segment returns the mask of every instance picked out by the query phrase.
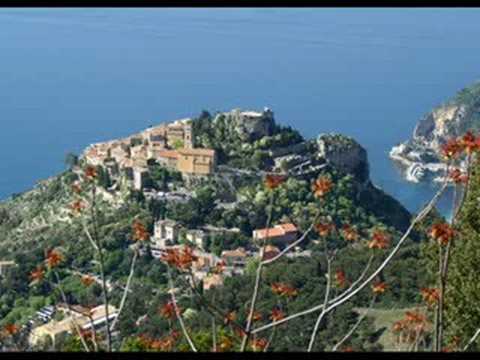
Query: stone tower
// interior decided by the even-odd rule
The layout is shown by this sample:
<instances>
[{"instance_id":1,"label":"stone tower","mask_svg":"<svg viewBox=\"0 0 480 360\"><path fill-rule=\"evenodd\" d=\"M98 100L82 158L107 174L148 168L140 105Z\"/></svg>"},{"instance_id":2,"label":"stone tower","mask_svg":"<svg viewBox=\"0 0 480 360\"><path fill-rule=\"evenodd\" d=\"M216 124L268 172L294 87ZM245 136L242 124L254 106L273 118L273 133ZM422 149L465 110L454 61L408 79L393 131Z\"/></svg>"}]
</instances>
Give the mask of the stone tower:
<instances>
[{"instance_id":1,"label":"stone tower","mask_svg":"<svg viewBox=\"0 0 480 360\"><path fill-rule=\"evenodd\" d=\"M193 131L191 122L190 121L184 124L184 147L188 149L192 149L193 147Z\"/></svg>"}]
</instances>

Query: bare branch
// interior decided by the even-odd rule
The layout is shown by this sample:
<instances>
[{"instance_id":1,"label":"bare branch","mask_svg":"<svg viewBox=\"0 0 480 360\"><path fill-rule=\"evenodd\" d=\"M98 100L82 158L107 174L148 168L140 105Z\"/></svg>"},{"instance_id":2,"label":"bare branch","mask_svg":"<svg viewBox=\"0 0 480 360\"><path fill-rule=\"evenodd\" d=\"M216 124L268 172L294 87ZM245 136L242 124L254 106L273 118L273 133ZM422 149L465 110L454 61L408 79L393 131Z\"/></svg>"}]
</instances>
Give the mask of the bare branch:
<instances>
[{"instance_id":1,"label":"bare branch","mask_svg":"<svg viewBox=\"0 0 480 360\"><path fill-rule=\"evenodd\" d=\"M124 307L126 302L127 296L130 291L131 282L134 274L136 261L138 256L138 250L139 249L135 248L130 269L130 271L124 291L120 304L119 310L117 315L113 321L109 330L113 332L116 325Z\"/></svg>"},{"instance_id":2,"label":"bare branch","mask_svg":"<svg viewBox=\"0 0 480 360\"><path fill-rule=\"evenodd\" d=\"M463 351L465 351L476 341L480 334L480 329L479 327L473 336L469 341L465 347L464 347Z\"/></svg>"},{"instance_id":3,"label":"bare branch","mask_svg":"<svg viewBox=\"0 0 480 360\"><path fill-rule=\"evenodd\" d=\"M183 333L189 345L193 352L197 352L197 350L190 336L189 335L184 323L179 309L177 304L173 283L173 279L172 279L170 267L167 267L168 271L170 289L170 293L173 305L174 305L176 314Z\"/></svg>"},{"instance_id":4,"label":"bare branch","mask_svg":"<svg viewBox=\"0 0 480 360\"><path fill-rule=\"evenodd\" d=\"M320 210L315 217L313 222L302 236L284 249L278 254L272 258L262 261L263 265L267 265L272 263L282 257L287 253L293 248L299 244L304 241L308 234L311 232L315 225L320 215Z\"/></svg>"},{"instance_id":5,"label":"bare branch","mask_svg":"<svg viewBox=\"0 0 480 360\"><path fill-rule=\"evenodd\" d=\"M241 346L240 350L241 352L245 351L246 346L248 342L250 335L251 328L253 323L253 318L255 310L259 290L263 267L263 260L265 249L266 242L268 238L269 233L269 229L272 217L273 209L273 192L270 193L269 210L266 227L266 235L263 241L260 251L260 257L259 264L257 268L254 289L251 300L249 313L247 321L245 334L243 337Z\"/></svg>"},{"instance_id":6,"label":"bare branch","mask_svg":"<svg viewBox=\"0 0 480 360\"><path fill-rule=\"evenodd\" d=\"M318 317L312 333L311 336L308 348L308 352L311 352L313 348L318 330L321 323L321 322L326 314L326 306L327 306L330 293L331 285L331 280L332 276L331 269L331 265L332 259L328 257L328 254L326 254L327 258L327 275L326 273L327 279L326 289L323 306L323 310L322 311Z\"/></svg>"},{"instance_id":7,"label":"bare branch","mask_svg":"<svg viewBox=\"0 0 480 360\"><path fill-rule=\"evenodd\" d=\"M77 333L83 346L87 352L90 352L90 349L87 344L83 336L80 328L78 324L75 319L75 317L65 294L61 285L59 277L56 271L52 271L55 277L57 282L54 286L57 287L61 295L62 299L65 304L67 308L68 313L72 320L72 322Z\"/></svg>"},{"instance_id":8,"label":"bare branch","mask_svg":"<svg viewBox=\"0 0 480 360\"><path fill-rule=\"evenodd\" d=\"M359 317L357 321L347 334L331 349L334 353L344 342L350 338L357 329L366 316L373 306L375 302L377 296L373 296L372 301L371 301L369 306L363 314Z\"/></svg>"},{"instance_id":9,"label":"bare branch","mask_svg":"<svg viewBox=\"0 0 480 360\"><path fill-rule=\"evenodd\" d=\"M332 301L332 305L326 310L327 312L333 309L347 301L368 285L390 262L418 223L422 221L431 211L446 188L448 184L448 180L446 177L444 182L438 191L428 204L418 214L412 221L409 227L405 232L395 247L380 266L359 286L348 294ZM321 304L311 308L284 318L284 319L265 325L251 331L252 335L258 333L291 320L323 309L323 304Z\"/></svg>"}]
</instances>

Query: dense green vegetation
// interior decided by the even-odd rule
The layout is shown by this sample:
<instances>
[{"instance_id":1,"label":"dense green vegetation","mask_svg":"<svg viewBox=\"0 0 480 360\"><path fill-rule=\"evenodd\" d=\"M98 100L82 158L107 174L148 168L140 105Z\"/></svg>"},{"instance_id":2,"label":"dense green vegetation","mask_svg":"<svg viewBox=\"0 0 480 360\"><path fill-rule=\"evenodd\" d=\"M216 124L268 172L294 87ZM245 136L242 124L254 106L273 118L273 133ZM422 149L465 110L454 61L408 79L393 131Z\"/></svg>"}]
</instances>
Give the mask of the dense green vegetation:
<instances>
[{"instance_id":1,"label":"dense green vegetation","mask_svg":"<svg viewBox=\"0 0 480 360\"><path fill-rule=\"evenodd\" d=\"M461 128L457 129L459 135L469 130L472 130L476 131L480 129L480 82L477 82L467 87L458 92L454 98L448 103L453 104L460 106L464 106L466 109L466 117L461 124Z\"/></svg>"},{"instance_id":2,"label":"dense green vegetation","mask_svg":"<svg viewBox=\"0 0 480 360\"><path fill-rule=\"evenodd\" d=\"M361 274L373 253L372 269L380 264L388 250L369 249L367 245L374 229L380 229L391 235L391 244L395 244L408 223L410 215L398 202L374 187L330 166L306 177L298 178L291 177L274 190L267 190L261 177L254 175L233 175L228 180L219 175L206 180L194 182L184 181L179 173L150 162L150 175L147 186L159 191L190 190L192 197L184 203L148 200L142 192L122 189L113 200L106 196L113 184L107 170L97 168L98 213L96 230L105 248L105 274L113 286L112 304L119 304L132 259L132 222L138 218L152 234L155 219L166 218L176 220L188 230L208 225L229 229L238 228L239 232L218 233L207 238L205 249L219 255L223 250L241 247L254 249L251 238L253 230L265 227L270 209L273 223L292 222L304 233L318 212L321 223L332 223L339 229L349 224L359 232L360 239L352 245L336 232L326 238L328 249L338 249L333 266L333 271L342 270L350 283ZM73 199L72 185L78 178L72 157L69 162L69 170L40 184L35 190L22 194L0 205L0 259L16 260L18 267L13 271L7 271L0 281L0 326L12 323L22 325L41 307L62 301L59 292L47 281L37 286L30 286L28 274L44 261L46 250L60 246L66 256L58 272L70 304L95 305L103 302L100 286L96 283L86 287L76 272L95 273L92 248L84 232L83 222L91 227L91 213L85 213L78 217L71 216L70 206ZM260 291L259 310L263 316L254 326L269 322L272 308L280 308L286 315L320 304L326 291L324 248L317 233L312 231L301 246L312 251L312 257L298 260L285 258L266 269ZM153 258L145 244L145 253L139 257L131 289L136 296L129 296L119 324L124 350L146 350L139 337L160 338L172 329L173 324L159 314L159 310L169 299L165 264ZM205 111L193 122L198 146L213 147L218 151L221 164L247 169L268 169L271 164L271 150L300 143L303 139L296 130L276 125L271 136L247 142L220 116L215 119ZM377 280L388 283L388 290L378 298L375 304L375 309L406 308L420 303L419 289L428 285L430 275L417 269L425 254L419 250L424 238L420 229L414 232L406 244ZM205 297L224 312L236 311L239 322L244 323L252 289L255 262L250 260L245 275L225 279L225 286L204 292ZM359 295L327 316L320 329L314 350L330 350L359 318L356 308L367 306L371 298L371 287L366 287ZM201 350L209 351L212 345L211 330L212 318L201 300L190 291L182 278L177 276L175 286L180 289L179 304L184 311L185 320ZM271 350L305 350L316 318L315 314L298 318L277 330ZM379 338L389 329L375 328L373 319L368 317L345 345L360 350L380 350ZM334 187L322 201L312 195L312 183L320 174L333 180ZM286 283L298 290L298 295L287 300L273 293L270 286L277 281ZM67 337L60 342L64 349L80 350L81 346L75 338ZM219 337L233 337L232 328L218 319ZM188 350L187 344L182 340L176 345L179 350ZM342 146L350 146L342 137L337 137ZM342 290L336 286L332 297ZM261 336L269 337L269 331Z\"/></svg>"},{"instance_id":3,"label":"dense green vegetation","mask_svg":"<svg viewBox=\"0 0 480 360\"><path fill-rule=\"evenodd\" d=\"M193 132L199 134L196 138L196 146L217 149L219 164L225 164L235 167L257 170L270 168L273 164L270 151L277 148L296 144L304 140L302 136L295 130L290 127L286 127L276 124L275 125L271 136L266 136L255 141L245 141L231 123L222 114L217 117L213 117L207 111L203 111L200 116L193 120Z\"/></svg>"},{"instance_id":4,"label":"dense green vegetation","mask_svg":"<svg viewBox=\"0 0 480 360\"><path fill-rule=\"evenodd\" d=\"M446 306L447 326L450 336L458 336L464 340L471 338L479 327L480 319L480 310L478 306L480 299L480 284L477 277L480 272L480 210L480 162L477 160L473 167L469 190L464 205L459 216L458 226L460 233L458 237L454 242L452 248L448 284L446 295ZM478 341L472 346L472 350L480 350L480 345Z\"/></svg>"}]
</instances>

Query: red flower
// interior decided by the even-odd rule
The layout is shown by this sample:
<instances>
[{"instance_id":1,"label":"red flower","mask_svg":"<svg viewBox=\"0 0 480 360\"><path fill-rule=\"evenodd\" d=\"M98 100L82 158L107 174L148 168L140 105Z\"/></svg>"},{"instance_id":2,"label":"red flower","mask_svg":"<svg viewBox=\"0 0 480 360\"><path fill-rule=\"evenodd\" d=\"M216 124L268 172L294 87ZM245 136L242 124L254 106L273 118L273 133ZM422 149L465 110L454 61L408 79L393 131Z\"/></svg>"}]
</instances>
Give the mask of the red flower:
<instances>
[{"instance_id":1,"label":"red flower","mask_svg":"<svg viewBox=\"0 0 480 360\"><path fill-rule=\"evenodd\" d=\"M255 310L252 317L252 321L258 321L262 320L262 314L260 312L256 311ZM249 316L249 312L247 309L247 313Z\"/></svg>"},{"instance_id":2,"label":"red flower","mask_svg":"<svg viewBox=\"0 0 480 360\"><path fill-rule=\"evenodd\" d=\"M45 272L44 272L43 268L39 267L38 267L30 273L30 278L32 282L33 283L37 283L43 280Z\"/></svg>"},{"instance_id":3,"label":"red flower","mask_svg":"<svg viewBox=\"0 0 480 360\"><path fill-rule=\"evenodd\" d=\"M174 303L171 301L170 301L164 305L160 308L160 314L164 317L168 319L172 319L176 317L176 309Z\"/></svg>"},{"instance_id":4,"label":"red flower","mask_svg":"<svg viewBox=\"0 0 480 360\"><path fill-rule=\"evenodd\" d=\"M57 250L53 249L53 250L48 251L47 255L46 260L45 259L48 268L51 269L58 266L63 260L63 255L59 252Z\"/></svg>"},{"instance_id":5,"label":"red flower","mask_svg":"<svg viewBox=\"0 0 480 360\"><path fill-rule=\"evenodd\" d=\"M80 200L75 200L70 206L70 208L74 214L80 214L85 208L85 207L84 203Z\"/></svg>"},{"instance_id":6,"label":"red flower","mask_svg":"<svg viewBox=\"0 0 480 360\"><path fill-rule=\"evenodd\" d=\"M337 270L335 274L335 280L337 284L338 287L343 288L345 285L347 281L346 279L345 272L342 270Z\"/></svg>"},{"instance_id":7,"label":"red flower","mask_svg":"<svg viewBox=\"0 0 480 360\"><path fill-rule=\"evenodd\" d=\"M298 295L298 291L295 289L285 284L281 283L273 283L271 286L272 291L276 294L281 296L290 297L294 297Z\"/></svg>"},{"instance_id":8,"label":"red flower","mask_svg":"<svg viewBox=\"0 0 480 360\"><path fill-rule=\"evenodd\" d=\"M428 306L432 306L436 304L440 298L440 294L438 289L436 288L422 288L421 291L422 296L424 301L426 302Z\"/></svg>"},{"instance_id":9,"label":"red flower","mask_svg":"<svg viewBox=\"0 0 480 360\"><path fill-rule=\"evenodd\" d=\"M141 345L142 345L147 348L150 348L154 340L148 336L143 334L142 334L137 337L137 338Z\"/></svg>"},{"instance_id":10,"label":"red flower","mask_svg":"<svg viewBox=\"0 0 480 360\"><path fill-rule=\"evenodd\" d=\"M19 330L18 326L17 326L14 324L8 324L4 326L4 329L7 334L11 336L15 335Z\"/></svg>"},{"instance_id":11,"label":"red flower","mask_svg":"<svg viewBox=\"0 0 480 360\"><path fill-rule=\"evenodd\" d=\"M90 166L90 165L86 167L84 173L85 177L89 180L93 180L93 179L97 178L98 175L97 170L94 166Z\"/></svg>"},{"instance_id":12,"label":"red flower","mask_svg":"<svg viewBox=\"0 0 480 360\"><path fill-rule=\"evenodd\" d=\"M430 230L430 237L438 242L439 244L444 245L448 244L453 238L455 234L454 230L449 224L445 223L437 223L432 226Z\"/></svg>"},{"instance_id":13,"label":"red flower","mask_svg":"<svg viewBox=\"0 0 480 360\"><path fill-rule=\"evenodd\" d=\"M356 230L354 228L347 224L345 224L342 228L342 234L346 241L356 241L358 238L358 234Z\"/></svg>"},{"instance_id":14,"label":"red flower","mask_svg":"<svg viewBox=\"0 0 480 360\"><path fill-rule=\"evenodd\" d=\"M220 341L219 346L220 350L223 351L229 351L233 346L233 342L231 338L227 336L223 336Z\"/></svg>"},{"instance_id":15,"label":"red flower","mask_svg":"<svg viewBox=\"0 0 480 360\"><path fill-rule=\"evenodd\" d=\"M235 311L230 311L232 312L227 313L224 318L224 324L227 325L233 322L237 319L237 315Z\"/></svg>"},{"instance_id":16,"label":"red flower","mask_svg":"<svg viewBox=\"0 0 480 360\"><path fill-rule=\"evenodd\" d=\"M171 351L173 348L177 339L171 335L158 340L151 340L148 347L152 349L152 350L161 351Z\"/></svg>"},{"instance_id":17,"label":"red flower","mask_svg":"<svg viewBox=\"0 0 480 360\"><path fill-rule=\"evenodd\" d=\"M368 245L369 248L374 249L384 249L388 247L390 239L388 235L384 232L380 230L375 230L372 235L372 238Z\"/></svg>"},{"instance_id":18,"label":"red flower","mask_svg":"<svg viewBox=\"0 0 480 360\"><path fill-rule=\"evenodd\" d=\"M272 190L276 188L282 184L286 179L286 177L281 175L267 174L264 181L265 185L268 189Z\"/></svg>"},{"instance_id":19,"label":"red flower","mask_svg":"<svg viewBox=\"0 0 480 360\"><path fill-rule=\"evenodd\" d=\"M404 320L398 320L393 324L392 329L395 332L399 332L404 331L407 327L406 321Z\"/></svg>"},{"instance_id":20,"label":"red flower","mask_svg":"<svg viewBox=\"0 0 480 360\"><path fill-rule=\"evenodd\" d=\"M381 294L385 292L388 286L387 285L385 282L378 282L372 285L372 290L374 294Z\"/></svg>"},{"instance_id":21,"label":"red flower","mask_svg":"<svg viewBox=\"0 0 480 360\"><path fill-rule=\"evenodd\" d=\"M270 319L275 322L279 321L285 318L285 314L279 309L278 308L274 308L271 313Z\"/></svg>"},{"instance_id":22,"label":"red flower","mask_svg":"<svg viewBox=\"0 0 480 360\"><path fill-rule=\"evenodd\" d=\"M235 327L233 330L233 331L238 338L244 338L242 337L246 336L246 332L241 328L239 327Z\"/></svg>"},{"instance_id":23,"label":"red flower","mask_svg":"<svg viewBox=\"0 0 480 360\"><path fill-rule=\"evenodd\" d=\"M92 276L86 275L81 277L81 282L84 286L88 287L94 283L95 281L95 280Z\"/></svg>"},{"instance_id":24,"label":"red flower","mask_svg":"<svg viewBox=\"0 0 480 360\"><path fill-rule=\"evenodd\" d=\"M166 254L161 257L162 260L166 262L170 265L182 270L186 270L192 266L193 262L197 261L198 257L193 254L193 250L189 247L184 247L183 250L175 249L167 249Z\"/></svg>"},{"instance_id":25,"label":"red flower","mask_svg":"<svg viewBox=\"0 0 480 360\"><path fill-rule=\"evenodd\" d=\"M263 338L259 338L252 341L251 342L251 347L253 351L263 351L266 347L268 344L268 343L267 339Z\"/></svg>"},{"instance_id":26,"label":"red flower","mask_svg":"<svg viewBox=\"0 0 480 360\"><path fill-rule=\"evenodd\" d=\"M460 169L456 168L452 170L451 170L449 174L450 179L455 183L458 184L463 183L463 184L467 183L468 179L468 176L461 171Z\"/></svg>"},{"instance_id":27,"label":"red flower","mask_svg":"<svg viewBox=\"0 0 480 360\"><path fill-rule=\"evenodd\" d=\"M458 156L462 151L462 146L458 140L456 139L449 139L446 143L441 146L441 153L446 159L450 159L458 157Z\"/></svg>"},{"instance_id":28,"label":"red flower","mask_svg":"<svg viewBox=\"0 0 480 360\"><path fill-rule=\"evenodd\" d=\"M332 181L329 177L325 176L320 176L312 185L312 190L314 194L315 197L320 198L324 197L328 192L330 192L333 186L333 182Z\"/></svg>"},{"instance_id":29,"label":"red flower","mask_svg":"<svg viewBox=\"0 0 480 360\"><path fill-rule=\"evenodd\" d=\"M133 239L136 241L145 241L149 240L150 236L144 224L139 221L140 220L135 220L132 226L133 230Z\"/></svg>"},{"instance_id":30,"label":"red flower","mask_svg":"<svg viewBox=\"0 0 480 360\"><path fill-rule=\"evenodd\" d=\"M331 232L335 229L335 225L331 223L319 223L315 225L315 229L319 234L320 236L324 237L328 236L330 232Z\"/></svg>"},{"instance_id":31,"label":"red flower","mask_svg":"<svg viewBox=\"0 0 480 360\"><path fill-rule=\"evenodd\" d=\"M470 155L474 152L479 150L479 146L480 142L475 137L471 131L468 131L462 138L460 142L463 148L465 149L466 153Z\"/></svg>"},{"instance_id":32,"label":"red flower","mask_svg":"<svg viewBox=\"0 0 480 360\"><path fill-rule=\"evenodd\" d=\"M426 321L426 319L425 315L422 314L417 311L414 312L408 311L405 314L405 320L407 323L411 323L415 324L422 323Z\"/></svg>"}]
</instances>

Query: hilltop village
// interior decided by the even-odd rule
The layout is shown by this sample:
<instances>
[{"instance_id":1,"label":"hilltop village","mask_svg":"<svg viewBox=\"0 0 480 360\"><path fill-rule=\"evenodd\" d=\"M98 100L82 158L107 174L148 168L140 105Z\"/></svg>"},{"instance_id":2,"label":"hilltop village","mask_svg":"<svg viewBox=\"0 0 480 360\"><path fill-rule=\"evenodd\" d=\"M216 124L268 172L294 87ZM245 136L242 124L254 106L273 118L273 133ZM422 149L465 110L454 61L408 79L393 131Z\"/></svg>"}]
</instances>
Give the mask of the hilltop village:
<instances>
[{"instance_id":1,"label":"hilltop village","mask_svg":"<svg viewBox=\"0 0 480 360\"><path fill-rule=\"evenodd\" d=\"M135 189L142 190L148 173L148 162L153 161L180 172L185 176L206 176L211 175L215 172L216 162L216 153L214 149L194 148L191 119L183 119L167 124L163 124L156 127L152 127L142 132L123 139L92 145L85 151L84 158L88 164L104 166L114 178L122 172L132 181Z\"/></svg>"},{"instance_id":2,"label":"hilltop village","mask_svg":"<svg viewBox=\"0 0 480 360\"><path fill-rule=\"evenodd\" d=\"M155 191L148 187L150 176L149 165L155 164L179 172L185 182L212 177L223 171L218 168L217 150L198 146L193 128L193 119L187 118L155 126L126 138L92 145L85 150L82 157L87 164L103 167L112 179L125 179L134 190L143 192L147 197L164 196L167 201L181 201L189 198L193 195L187 190L172 192ZM151 241L151 250L154 257L160 258L167 249L181 247L186 245L194 247L199 260L193 264L195 280L202 281L205 291L213 286L222 286L224 277L243 273L248 260L258 255L251 246L248 250L243 247L222 251L219 256L205 251L205 241L210 234L240 233L240 228L220 228L210 225L203 226L197 229L183 229L181 223L168 219L157 219L154 224L154 231ZM255 229L251 235L252 241L262 241L268 238L272 244L266 250L265 257L274 257L286 246L297 238L298 228L292 223L282 223L269 228ZM232 117L239 123L257 132L256 137L272 134L273 112L266 107L263 112L234 110L222 116ZM226 268L222 275L210 273L219 263ZM311 252L298 250L289 256L309 256ZM289 151L288 148L282 150L282 160ZM297 144L290 152L299 148Z\"/></svg>"},{"instance_id":3,"label":"hilltop village","mask_svg":"<svg viewBox=\"0 0 480 360\"><path fill-rule=\"evenodd\" d=\"M162 259L169 250L191 248L195 257L188 280L197 284L203 291L222 290L232 281L242 281L251 264L260 259L258 243L268 243L263 253L263 260L274 258L302 235L314 215L315 201L311 193L311 183L321 174L327 174L338 183L331 196L338 200L321 209L322 219L329 222L335 215L339 224L355 223L370 228L379 224L397 229L406 228L410 215L402 206L371 183L366 151L354 139L338 134L322 134L312 139L305 139L294 129L276 124L272 110L266 108L262 111L244 111L237 109L212 115L203 111L199 117L163 123L122 139L93 144L86 148L65 173L41 182L35 189L12 199L0 208L4 220L0 225L0 279L25 266L22 256L26 247L42 259L46 243L67 245L76 256L72 260L73 276L88 277L99 283L99 276L91 267L91 256L77 236L83 230L72 218L71 205L75 198L72 188L81 177L86 166L94 167L98 174L95 187L100 209L109 220L101 226L112 245L107 255L111 267L107 279L107 288L114 293L125 285L121 278L131 252L125 250L136 247L129 234L132 220L140 215L149 229L149 242L140 252L144 261L152 261L140 276L147 276L156 288L163 275L149 275L153 268L164 264ZM57 300L46 302L33 313L25 313L20 322L31 347L40 346L46 338L54 343L71 331L71 325L75 320L86 331L91 325L80 303L68 310ZM269 194L264 184L265 174L282 174L287 179L275 199L275 213L267 228L266 208ZM286 253L286 260L301 258L305 262L312 260L318 237L311 233L306 240ZM102 327L107 320L100 300L96 299L93 310L95 326ZM118 313L118 305L110 304L109 316L113 321ZM141 322L146 313L135 314L135 321Z\"/></svg>"}]
</instances>

